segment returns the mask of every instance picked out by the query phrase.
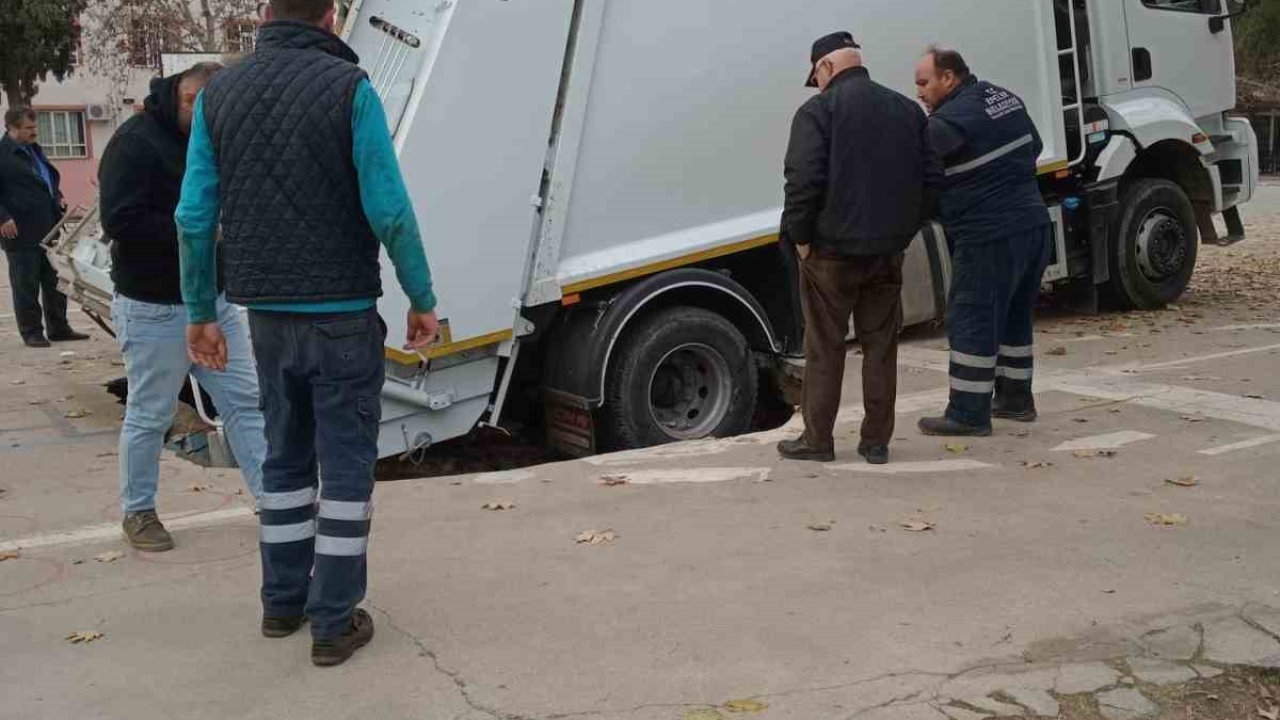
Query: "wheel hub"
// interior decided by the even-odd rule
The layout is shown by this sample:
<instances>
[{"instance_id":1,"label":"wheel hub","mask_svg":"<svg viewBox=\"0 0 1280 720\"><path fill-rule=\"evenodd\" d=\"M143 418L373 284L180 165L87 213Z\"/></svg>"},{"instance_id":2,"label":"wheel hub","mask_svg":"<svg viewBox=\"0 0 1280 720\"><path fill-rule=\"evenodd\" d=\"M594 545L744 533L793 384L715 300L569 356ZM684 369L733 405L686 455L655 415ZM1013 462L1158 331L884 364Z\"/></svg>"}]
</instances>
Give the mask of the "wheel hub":
<instances>
[{"instance_id":1,"label":"wheel hub","mask_svg":"<svg viewBox=\"0 0 1280 720\"><path fill-rule=\"evenodd\" d=\"M1136 246L1138 266L1144 276L1152 282L1163 282L1179 274L1187 261L1186 234L1181 222L1168 209L1155 209L1145 218L1139 227Z\"/></svg>"},{"instance_id":2,"label":"wheel hub","mask_svg":"<svg viewBox=\"0 0 1280 720\"><path fill-rule=\"evenodd\" d=\"M732 380L728 362L716 349L701 344L688 344L673 349L658 364L649 383L650 412L656 424L670 437L681 440L702 438L711 434L723 421L728 411L732 395Z\"/></svg>"}]
</instances>

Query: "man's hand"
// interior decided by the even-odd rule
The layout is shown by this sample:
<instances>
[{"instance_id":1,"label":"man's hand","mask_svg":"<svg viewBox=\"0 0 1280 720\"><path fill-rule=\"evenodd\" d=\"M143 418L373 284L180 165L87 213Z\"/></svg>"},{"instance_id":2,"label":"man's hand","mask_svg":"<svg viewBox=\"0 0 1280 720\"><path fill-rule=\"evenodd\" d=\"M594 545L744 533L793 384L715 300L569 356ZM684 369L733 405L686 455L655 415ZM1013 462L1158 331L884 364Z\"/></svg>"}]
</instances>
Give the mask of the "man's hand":
<instances>
[{"instance_id":1,"label":"man's hand","mask_svg":"<svg viewBox=\"0 0 1280 720\"><path fill-rule=\"evenodd\" d=\"M0 237L7 239L16 239L18 236L18 228L14 220L11 219L0 225Z\"/></svg>"},{"instance_id":2,"label":"man's hand","mask_svg":"<svg viewBox=\"0 0 1280 720\"><path fill-rule=\"evenodd\" d=\"M227 361L227 344L220 326L216 321L202 324L189 324L187 328L187 341L189 358L197 365L216 371L222 371L226 369Z\"/></svg>"},{"instance_id":3,"label":"man's hand","mask_svg":"<svg viewBox=\"0 0 1280 720\"><path fill-rule=\"evenodd\" d=\"M410 309L407 316L407 326L405 350L420 350L426 347L434 341L439 331L439 323L436 313L432 311L427 313L418 313Z\"/></svg>"},{"instance_id":4,"label":"man's hand","mask_svg":"<svg viewBox=\"0 0 1280 720\"><path fill-rule=\"evenodd\" d=\"M811 247L807 244L802 245L796 245L796 254L801 262L806 261L809 257L811 253Z\"/></svg>"}]
</instances>

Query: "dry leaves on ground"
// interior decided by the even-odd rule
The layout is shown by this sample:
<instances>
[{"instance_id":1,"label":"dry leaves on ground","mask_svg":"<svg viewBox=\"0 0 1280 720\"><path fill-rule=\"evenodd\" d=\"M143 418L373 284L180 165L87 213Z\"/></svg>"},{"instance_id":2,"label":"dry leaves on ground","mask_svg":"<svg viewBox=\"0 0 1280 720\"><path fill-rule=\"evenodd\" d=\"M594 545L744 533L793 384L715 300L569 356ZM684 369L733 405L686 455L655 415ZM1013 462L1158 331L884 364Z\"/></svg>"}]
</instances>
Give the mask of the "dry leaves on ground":
<instances>
[{"instance_id":1,"label":"dry leaves on ground","mask_svg":"<svg viewBox=\"0 0 1280 720\"><path fill-rule=\"evenodd\" d=\"M1047 461L1024 461L1022 464L1025 469L1040 469L1053 467L1054 463Z\"/></svg>"},{"instance_id":2,"label":"dry leaves on ground","mask_svg":"<svg viewBox=\"0 0 1280 720\"><path fill-rule=\"evenodd\" d=\"M1073 453L1074 457L1082 459L1089 459L1097 457L1106 458L1113 458L1117 456L1117 451L1108 449L1100 450L1083 449L1077 450Z\"/></svg>"},{"instance_id":3,"label":"dry leaves on ground","mask_svg":"<svg viewBox=\"0 0 1280 720\"><path fill-rule=\"evenodd\" d=\"M63 417L70 419L78 419L87 417L90 413L89 411L81 409L75 409L64 412Z\"/></svg>"},{"instance_id":4,"label":"dry leaves on ground","mask_svg":"<svg viewBox=\"0 0 1280 720\"><path fill-rule=\"evenodd\" d=\"M78 354L74 351L62 351L59 355L60 358L69 358L74 357Z\"/></svg>"},{"instance_id":5,"label":"dry leaves on ground","mask_svg":"<svg viewBox=\"0 0 1280 720\"><path fill-rule=\"evenodd\" d=\"M600 531L582 531L574 537L575 544L596 545L606 543L610 543L617 539L619 536L612 528Z\"/></svg>"},{"instance_id":6,"label":"dry leaves on ground","mask_svg":"<svg viewBox=\"0 0 1280 720\"><path fill-rule=\"evenodd\" d=\"M1160 526L1179 527L1187 525L1188 519L1186 515L1181 513L1149 513L1143 516L1148 522L1154 525Z\"/></svg>"},{"instance_id":7,"label":"dry leaves on ground","mask_svg":"<svg viewBox=\"0 0 1280 720\"><path fill-rule=\"evenodd\" d=\"M1280 707L1272 706L1266 709L1259 707L1257 709L1257 714L1261 717L1267 720L1280 720Z\"/></svg>"},{"instance_id":8,"label":"dry leaves on ground","mask_svg":"<svg viewBox=\"0 0 1280 720\"><path fill-rule=\"evenodd\" d=\"M20 550L8 550L6 551L0 551L0 562L14 559L18 559L20 556Z\"/></svg>"},{"instance_id":9,"label":"dry leaves on ground","mask_svg":"<svg viewBox=\"0 0 1280 720\"><path fill-rule=\"evenodd\" d=\"M14 379L16 380L11 380L11 384L14 385L25 385L26 381L22 379Z\"/></svg>"},{"instance_id":10,"label":"dry leaves on ground","mask_svg":"<svg viewBox=\"0 0 1280 720\"><path fill-rule=\"evenodd\" d=\"M1199 416L1184 415L1179 418L1183 421L1193 423L1199 423L1207 421L1207 417Z\"/></svg>"},{"instance_id":11,"label":"dry leaves on ground","mask_svg":"<svg viewBox=\"0 0 1280 720\"><path fill-rule=\"evenodd\" d=\"M823 521L816 521L809 523L806 527L811 530L817 532L826 532L831 530L836 523L834 519Z\"/></svg>"},{"instance_id":12,"label":"dry leaves on ground","mask_svg":"<svg viewBox=\"0 0 1280 720\"><path fill-rule=\"evenodd\" d=\"M1086 418L1073 418L1073 422L1077 423L1082 424L1088 423L1090 421Z\"/></svg>"},{"instance_id":13,"label":"dry leaves on ground","mask_svg":"<svg viewBox=\"0 0 1280 720\"><path fill-rule=\"evenodd\" d=\"M86 644L91 643L104 637L103 633L95 631L79 631L67 635L64 639L72 644Z\"/></svg>"},{"instance_id":14,"label":"dry leaves on ground","mask_svg":"<svg viewBox=\"0 0 1280 720\"><path fill-rule=\"evenodd\" d=\"M953 443L945 445L945 449L950 453L957 454L965 453L969 449L967 445L962 443Z\"/></svg>"},{"instance_id":15,"label":"dry leaves on ground","mask_svg":"<svg viewBox=\"0 0 1280 720\"><path fill-rule=\"evenodd\" d=\"M1252 399L1260 400L1265 399L1264 395L1257 393L1249 393L1243 394L1243 398Z\"/></svg>"},{"instance_id":16,"label":"dry leaves on ground","mask_svg":"<svg viewBox=\"0 0 1280 720\"><path fill-rule=\"evenodd\" d=\"M94 556L94 560L101 563L111 563L126 556L125 553L120 551L109 551L104 553Z\"/></svg>"},{"instance_id":17,"label":"dry leaves on ground","mask_svg":"<svg viewBox=\"0 0 1280 720\"><path fill-rule=\"evenodd\" d=\"M898 523L901 528L909 532L925 532L935 530L937 526L936 523L919 519L908 519Z\"/></svg>"},{"instance_id":18,"label":"dry leaves on ground","mask_svg":"<svg viewBox=\"0 0 1280 720\"><path fill-rule=\"evenodd\" d=\"M189 492L199 493L208 491L212 489L212 485L203 485L197 484L189 487Z\"/></svg>"},{"instance_id":19,"label":"dry leaves on ground","mask_svg":"<svg viewBox=\"0 0 1280 720\"><path fill-rule=\"evenodd\" d=\"M757 713L762 712L769 707L767 703L757 700L745 699L739 700L730 700L721 707L728 712L737 714L742 713ZM1270 720L1277 720L1273 718Z\"/></svg>"},{"instance_id":20,"label":"dry leaves on ground","mask_svg":"<svg viewBox=\"0 0 1280 720\"><path fill-rule=\"evenodd\" d=\"M503 499L488 502L481 506L481 509L492 511L504 511L516 508L515 502L510 500Z\"/></svg>"},{"instance_id":21,"label":"dry leaves on ground","mask_svg":"<svg viewBox=\"0 0 1280 720\"><path fill-rule=\"evenodd\" d=\"M1194 476L1182 476L1184 477L1173 478L1164 480L1166 484L1182 487L1195 487L1199 485L1199 479Z\"/></svg>"},{"instance_id":22,"label":"dry leaves on ground","mask_svg":"<svg viewBox=\"0 0 1280 720\"><path fill-rule=\"evenodd\" d=\"M1057 356L1064 356L1068 354L1067 348L1064 346L1055 346L1047 351L1046 355Z\"/></svg>"},{"instance_id":23,"label":"dry leaves on ground","mask_svg":"<svg viewBox=\"0 0 1280 720\"><path fill-rule=\"evenodd\" d=\"M614 487L629 484L630 481L627 475L607 475L600 478L600 484L606 487Z\"/></svg>"}]
</instances>

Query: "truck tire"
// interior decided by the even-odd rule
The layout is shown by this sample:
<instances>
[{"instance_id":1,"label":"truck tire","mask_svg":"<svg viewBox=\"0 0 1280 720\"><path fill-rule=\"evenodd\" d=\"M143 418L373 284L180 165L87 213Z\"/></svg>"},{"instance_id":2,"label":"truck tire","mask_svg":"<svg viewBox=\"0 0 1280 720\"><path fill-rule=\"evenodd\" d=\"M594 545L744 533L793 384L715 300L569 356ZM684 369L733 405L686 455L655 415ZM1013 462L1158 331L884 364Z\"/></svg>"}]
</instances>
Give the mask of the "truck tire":
<instances>
[{"instance_id":1,"label":"truck tire","mask_svg":"<svg viewBox=\"0 0 1280 720\"><path fill-rule=\"evenodd\" d=\"M749 430L757 399L757 368L745 337L730 321L715 313L697 308L681 306L658 311L630 326L610 359L606 380L606 402L601 414L604 446L612 450L649 447L682 440L732 436Z\"/></svg>"},{"instance_id":2,"label":"truck tire","mask_svg":"<svg viewBox=\"0 0 1280 720\"><path fill-rule=\"evenodd\" d=\"M1101 288L1107 304L1117 309L1158 309L1178 299L1188 286L1196 264L1199 239L1194 209L1185 192L1176 184L1167 180L1143 178L1133 181L1124 189L1119 211L1111 229L1110 278Z\"/></svg>"}]
</instances>

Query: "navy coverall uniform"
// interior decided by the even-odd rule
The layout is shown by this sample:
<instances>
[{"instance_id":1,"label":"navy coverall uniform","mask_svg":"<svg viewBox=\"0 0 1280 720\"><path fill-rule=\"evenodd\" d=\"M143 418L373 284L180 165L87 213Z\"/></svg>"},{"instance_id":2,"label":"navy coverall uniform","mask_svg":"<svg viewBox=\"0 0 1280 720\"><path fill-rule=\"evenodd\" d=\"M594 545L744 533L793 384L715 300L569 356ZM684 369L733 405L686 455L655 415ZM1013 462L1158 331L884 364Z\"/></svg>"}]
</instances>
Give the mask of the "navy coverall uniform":
<instances>
[{"instance_id":1,"label":"navy coverall uniform","mask_svg":"<svg viewBox=\"0 0 1280 720\"><path fill-rule=\"evenodd\" d=\"M953 286L949 302L950 402L945 415L949 420L969 427L990 428L993 392L997 408L1014 413L1034 413L1032 394L1033 356L1033 308L1051 252L1052 224L1038 187L1036 165L1043 145L1022 100L1010 91L969 76L930 116L930 139L945 165L945 177L939 197L941 217L953 255Z\"/></svg>"}]
</instances>

